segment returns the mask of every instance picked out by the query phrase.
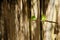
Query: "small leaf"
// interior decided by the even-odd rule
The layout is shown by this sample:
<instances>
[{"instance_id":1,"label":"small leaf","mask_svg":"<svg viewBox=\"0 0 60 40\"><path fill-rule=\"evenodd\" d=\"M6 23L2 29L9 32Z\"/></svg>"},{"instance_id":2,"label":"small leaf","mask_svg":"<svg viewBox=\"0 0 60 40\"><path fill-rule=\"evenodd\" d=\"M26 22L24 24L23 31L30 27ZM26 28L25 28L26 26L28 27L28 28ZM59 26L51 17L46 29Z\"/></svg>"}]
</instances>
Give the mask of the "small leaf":
<instances>
[{"instance_id":1,"label":"small leaf","mask_svg":"<svg viewBox=\"0 0 60 40\"><path fill-rule=\"evenodd\" d=\"M46 20L46 16L44 15L42 15L42 21L45 21Z\"/></svg>"},{"instance_id":2,"label":"small leaf","mask_svg":"<svg viewBox=\"0 0 60 40\"><path fill-rule=\"evenodd\" d=\"M34 15L33 17L32 15L31 20L36 20L37 19Z\"/></svg>"}]
</instances>

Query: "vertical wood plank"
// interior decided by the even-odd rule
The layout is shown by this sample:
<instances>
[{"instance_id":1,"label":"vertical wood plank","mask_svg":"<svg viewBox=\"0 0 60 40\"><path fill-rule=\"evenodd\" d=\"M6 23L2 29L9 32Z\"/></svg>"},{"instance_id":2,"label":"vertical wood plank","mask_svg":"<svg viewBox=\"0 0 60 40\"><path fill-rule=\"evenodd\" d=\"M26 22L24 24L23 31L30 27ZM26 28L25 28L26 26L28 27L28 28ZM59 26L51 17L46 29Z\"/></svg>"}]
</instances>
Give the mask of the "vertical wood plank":
<instances>
[{"instance_id":1,"label":"vertical wood plank","mask_svg":"<svg viewBox=\"0 0 60 40\"><path fill-rule=\"evenodd\" d=\"M32 7L31 5L31 17L34 16L35 16L36 20L31 20L31 40L40 40L40 20L39 22L40 18L40 6L39 2L40 4L39 0L32 0L31 3Z\"/></svg>"}]
</instances>

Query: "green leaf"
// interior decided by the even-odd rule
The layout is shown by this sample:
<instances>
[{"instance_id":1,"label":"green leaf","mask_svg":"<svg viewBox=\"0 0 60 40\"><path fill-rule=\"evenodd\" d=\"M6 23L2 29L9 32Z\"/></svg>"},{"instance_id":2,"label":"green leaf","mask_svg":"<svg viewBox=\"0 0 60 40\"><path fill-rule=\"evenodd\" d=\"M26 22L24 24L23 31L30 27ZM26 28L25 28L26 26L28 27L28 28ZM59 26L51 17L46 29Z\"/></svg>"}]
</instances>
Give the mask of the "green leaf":
<instances>
[{"instance_id":1,"label":"green leaf","mask_svg":"<svg viewBox=\"0 0 60 40\"><path fill-rule=\"evenodd\" d=\"M32 15L31 20L36 20L37 19L34 15L33 17Z\"/></svg>"},{"instance_id":2,"label":"green leaf","mask_svg":"<svg viewBox=\"0 0 60 40\"><path fill-rule=\"evenodd\" d=\"M46 16L44 15L42 15L42 21L45 21L46 20Z\"/></svg>"}]
</instances>

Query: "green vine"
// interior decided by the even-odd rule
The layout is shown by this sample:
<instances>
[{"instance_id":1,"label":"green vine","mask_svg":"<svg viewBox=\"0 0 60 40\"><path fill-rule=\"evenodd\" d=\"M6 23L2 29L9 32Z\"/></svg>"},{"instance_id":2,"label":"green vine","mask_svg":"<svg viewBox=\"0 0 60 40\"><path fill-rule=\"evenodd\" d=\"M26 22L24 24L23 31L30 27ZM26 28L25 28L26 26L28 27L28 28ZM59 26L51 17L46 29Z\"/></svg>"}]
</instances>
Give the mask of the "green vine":
<instances>
[{"instance_id":1,"label":"green vine","mask_svg":"<svg viewBox=\"0 0 60 40\"><path fill-rule=\"evenodd\" d=\"M31 19L31 20L35 21L33 20L37 20L38 19L34 16L32 16Z\"/></svg>"}]
</instances>

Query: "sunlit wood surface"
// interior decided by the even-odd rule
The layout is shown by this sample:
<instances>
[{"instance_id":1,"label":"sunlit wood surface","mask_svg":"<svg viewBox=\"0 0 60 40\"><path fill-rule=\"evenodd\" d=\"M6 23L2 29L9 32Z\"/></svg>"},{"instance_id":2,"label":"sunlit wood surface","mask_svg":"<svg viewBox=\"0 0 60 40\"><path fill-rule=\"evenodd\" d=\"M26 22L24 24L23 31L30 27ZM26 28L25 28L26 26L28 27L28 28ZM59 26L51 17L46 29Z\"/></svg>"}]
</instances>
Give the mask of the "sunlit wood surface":
<instances>
[{"instance_id":1,"label":"sunlit wood surface","mask_svg":"<svg viewBox=\"0 0 60 40\"><path fill-rule=\"evenodd\" d=\"M0 8L0 40L60 40L60 0L42 0L44 1L40 0L1 0L1 1L0 5L1 3ZM41 17L43 13L46 17L46 20L49 20L47 21L41 21ZM31 17L34 16L35 16L36 20L32 20Z\"/></svg>"}]
</instances>

